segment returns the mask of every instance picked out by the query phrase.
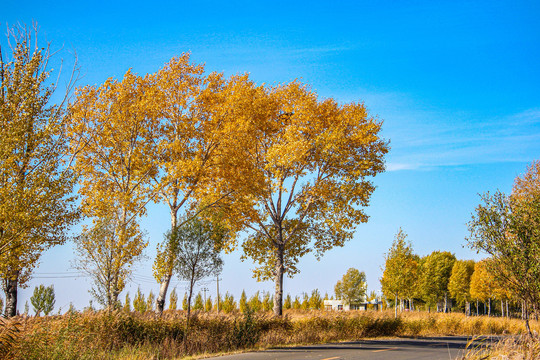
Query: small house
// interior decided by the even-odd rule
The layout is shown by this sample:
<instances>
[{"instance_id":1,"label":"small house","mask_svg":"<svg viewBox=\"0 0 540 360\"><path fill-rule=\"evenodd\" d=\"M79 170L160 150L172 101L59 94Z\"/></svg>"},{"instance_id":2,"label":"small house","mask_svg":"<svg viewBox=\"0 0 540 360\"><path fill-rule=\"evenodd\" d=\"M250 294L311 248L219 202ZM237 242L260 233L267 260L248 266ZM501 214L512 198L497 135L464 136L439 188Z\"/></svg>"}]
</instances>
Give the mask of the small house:
<instances>
[{"instance_id":1,"label":"small house","mask_svg":"<svg viewBox=\"0 0 540 360\"><path fill-rule=\"evenodd\" d=\"M374 309L377 310L382 307L382 301L377 299L370 301L362 301L360 300L347 303L343 300L324 300L324 309L329 311L332 310L337 311L341 311L358 310L363 311L367 310L367 305L374 305Z\"/></svg>"}]
</instances>

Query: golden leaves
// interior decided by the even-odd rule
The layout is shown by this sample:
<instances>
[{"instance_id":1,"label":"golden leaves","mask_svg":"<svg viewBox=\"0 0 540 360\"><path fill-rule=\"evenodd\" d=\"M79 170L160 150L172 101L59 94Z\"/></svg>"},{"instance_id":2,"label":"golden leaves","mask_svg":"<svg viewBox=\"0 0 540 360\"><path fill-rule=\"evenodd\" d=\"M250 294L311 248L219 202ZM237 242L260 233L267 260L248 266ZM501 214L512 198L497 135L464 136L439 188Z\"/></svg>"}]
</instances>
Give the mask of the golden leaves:
<instances>
[{"instance_id":1,"label":"golden leaves","mask_svg":"<svg viewBox=\"0 0 540 360\"><path fill-rule=\"evenodd\" d=\"M43 49L34 48L34 42L29 39L35 34L26 29L13 28L9 30L14 44L11 61L5 62L1 58L0 111L0 274L3 278L18 279L23 287L43 250L66 241L66 230L79 216L74 204L75 198L72 193L74 182L74 174L64 166L67 155L64 116L64 104L52 105L48 104L55 89L53 85L46 85L50 71L46 68L50 55L47 47Z\"/></svg>"}]
</instances>

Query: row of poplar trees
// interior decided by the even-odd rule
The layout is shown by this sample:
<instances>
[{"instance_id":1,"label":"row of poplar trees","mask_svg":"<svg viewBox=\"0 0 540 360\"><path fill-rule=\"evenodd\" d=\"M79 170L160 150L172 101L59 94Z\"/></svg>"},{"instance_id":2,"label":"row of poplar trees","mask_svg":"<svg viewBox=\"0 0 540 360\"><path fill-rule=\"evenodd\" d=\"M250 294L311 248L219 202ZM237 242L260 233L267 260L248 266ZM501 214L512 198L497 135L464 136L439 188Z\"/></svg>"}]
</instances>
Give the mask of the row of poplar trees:
<instances>
[{"instance_id":1,"label":"row of poplar trees","mask_svg":"<svg viewBox=\"0 0 540 360\"><path fill-rule=\"evenodd\" d=\"M531 333L528 320L531 313L538 315L540 308L540 161L533 161L523 175L516 177L511 195L507 195L499 191L481 195L481 203L475 210L468 225L469 235L466 240L469 247L487 255L486 259L476 263L471 260L457 260L452 253L441 251L436 251L429 255L421 258L413 252L411 243L406 241L406 234L400 229L386 257L385 267L381 282L384 295L395 302L397 315L397 305L400 300L403 308L403 300L419 299L429 304L437 304L444 302L443 310L447 312L447 301L450 296L470 314L470 301L482 301L487 303L490 312L492 299L501 300L501 313L508 312L508 302L511 301L521 306L527 329Z\"/></svg>"},{"instance_id":2,"label":"row of poplar trees","mask_svg":"<svg viewBox=\"0 0 540 360\"><path fill-rule=\"evenodd\" d=\"M490 260L485 260L477 262L473 260L458 260L453 253L446 251L435 251L423 257L413 253L412 244L406 240L407 234L400 228L386 257L385 268L381 280L382 290L386 299L393 302L396 313L399 307L402 311L407 305L409 310L414 309L414 300L424 303L429 307L434 306L439 311L448 312L450 307L449 300L454 300L457 307L461 307L467 315L471 315L471 302L478 301L485 302L490 306L492 300L508 301L512 299L503 284L497 283L494 277L487 269L486 263ZM501 308L504 314L504 307Z\"/></svg>"},{"instance_id":3,"label":"row of poplar trees","mask_svg":"<svg viewBox=\"0 0 540 360\"><path fill-rule=\"evenodd\" d=\"M274 313L282 315L283 276L298 273L297 263L303 255L312 252L318 257L333 246L341 246L352 237L356 224L368 221L364 210L374 189L371 178L384 170L384 156L388 150L388 142L380 137L381 121L370 116L362 103L339 104L332 98L322 100L307 86L297 81L273 86L257 85L246 75L225 76L221 73L206 73L202 65L191 64L188 53L175 57L155 73L140 76L129 70L121 80L110 78L102 84L79 87L71 94L77 70L60 100L48 66L51 55L48 46L38 47L37 30L19 27L10 30L11 47L0 56L0 273L6 295L6 316L16 314L17 288L27 283L43 251L68 240L69 227L87 218L83 233L98 231L106 224L113 230L101 237L109 245L95 254L108 258L106 302L116 304L133 265L148 243L138 222L150 202L162 204L170 210L171 230L193 217L204 215L226 227L231 234L248 233L242 240L233 235L223 247L230 250L241 244L245 255L256 262L255 276L260 280L275 280ZM153 274L160 286L157 298L157 311L162 312L174 267L174 246L166 238L159 246ZM88 236L87 240L94 243L96 237Z\"/></svg>"}]
</instances>

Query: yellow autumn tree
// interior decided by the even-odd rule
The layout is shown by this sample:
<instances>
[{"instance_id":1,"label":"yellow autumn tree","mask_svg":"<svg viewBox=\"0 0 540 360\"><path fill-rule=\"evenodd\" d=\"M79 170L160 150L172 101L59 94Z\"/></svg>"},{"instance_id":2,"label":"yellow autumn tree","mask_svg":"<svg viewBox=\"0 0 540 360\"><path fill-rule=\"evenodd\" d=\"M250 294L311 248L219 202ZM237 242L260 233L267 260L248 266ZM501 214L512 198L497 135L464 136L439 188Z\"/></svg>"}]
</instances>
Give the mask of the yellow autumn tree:
<instances>
[{"instance_id":1,"label":"yellow autumn tree","mask_svg":"<svg viewBox=\"0 0 540 360\"><path fill-rule=\"evenodd\" d=\"M532 334L529 324L529 315L532 309L540 307L540 231L540 163L536 160L528 168L526 174L516 178L512 194L508 195L498 191L493 194L487 193L481 195L482 203L476 208L471 220L468 225L470 233L468 240L470 248L483 251L489 255L491 260L488 264L488 268L498 282L503 284L512 296L522 301L524 318L528 333ZM500 297L510 298L509 294L504 294Z\"/></svg>"},{"instance_id":2,"label":"yellow autumn tree","mask_svg":"<svg viewBox=\"0 0 540 360\"><path fill-rule=\"evenodd\" d=\"M213 213L227 211L227 222L231 225L236 222L237 216L230 205L233 200L238 204L242 197L236 195L235 188L244 187L252 182L236 180L242 168L232 161L234 150L237 145L233 136L233 110L238 109L242 102L233 102L234 94L244 94L248 77L234 77L226 80L221 73L203 75L204 67L200 65L194 65L189 62L189 53L171 60L165 67L152 76L156 89L153 100L159 110L159 129L156 134L157 144L155 158L158 170L154 177L154 182L158 195L157 200L168 205L171 219L171 231L183 225L179 220L180 216L186 221L210 208L214 208ZM161 284L156 303L157 311L162 313L170 281L173 275L177 244L171 242L172 238L165 238L165 241L158 245L157 254L154 264L154 276Z\"/></svg>"},{"instance_id":3,"label":"yellow autumn tree","mask_svg":"<svg viewBox=\"0 0 540 360\"><path fill-rule=\"evenodd\" d=\"M398 300L406 298L411 299L414 295L417 285L419 274L418 256L413 253L412 243L406 241L407 235L400 227L397 233L391 247L385 257L385 265L382 278L380 280L382 291L386 298L390 299L394 298L394 310L395 316L397 319Z\"/></svg>"},{"instance_id":4,"label":"yellow autumn tree","mask_svg":"<svg viewBox=\"0 0 540 360\"><path fill-rule=\"evenodd\" d=\"M470 284L470 290L471 298L475 300L480 301L487 303L488 307L488 315L490 315L491 305L491 300L495 298L496 281L493 275L489 270L487 264L488 260L482 260L484 261L477 262L474 267L474 271L471 277Z\"/></svg>"},{"instance_id":5,"label":"yellow autumn tree","mask_svg":"<svg viewBox=\"0 0 540 360\"><path fill-rule=\"evenodd\" d=\"M282 315L283 287L283 274L291 276L298 272L297 263L302 256L312 251L318 259L326 251L336 246L343 246L347 240L351 239L356 225L369 219L362 209L367 206L374 187L370 178L384 170L384 156L388 150L387 142L380 138L381 122L369 115L363 104L355 103L340 105L333 99L319 100L316 93L303 84L296 82L272 87L257 87L250 105L256 115L243 122L242 129L246 135L238 139L244 150L241 157L244 166L250 169L250 180L258 186L250 195L255 203L245 225L253 231L243 244L245 256L253 259L258 266L254 274L260 280L273 279L275 284L274 311L276 315Z\"/></svg>"},{"instance_id":6,"label":"yellow autumn tree","mask_svg":"<svg viewBox=\"0 0 540 360\"><path fill-rule=\"evenodd\" d=\"M17 298L17 288L25 286L43 251L55 245L65 243L67 230L79 217L72 192L75 181L74 173L69 169L69 156L65 131L67 97L75 79L76 67L67 86L64 97L54 104L52 99L57 89L56 84L51 81L49 63L51 56L49 44L41 47L37 38L38 28L16 27L8 30L8 38L12 45L7 52L0 46L0 275L6 295L5 316L16 316Z\"/></svg>"},{"instance_id":7,"label":"yellow autumn tree","mask_svg":"<svg viewBox=\"0 0 540 360\"><path fill-rule=\"evenodd\" d=\"M111 222L115 233L113 237L114 241L108 241L113 259L113 272L111 282L111 303L116 304L120 293L124 287L129 271L125 271L140 255L147 244L136 221L144 214L146 205L153 197L154 189L151 182L157 171L155 163L151 160L155 152L155 135L157 131L157 110L152 100L154 87L148 76L143 78L128 71L121 81L110 79L100 86L89 86L76 90L77 98L71 109L69 129L76 160L75 167L80 176L79 192L82 196L82 207L84 214L94 220L94 226L98 226L106 220ZM90 241L96 241L91 237L86 237Z\"/></svg>"}]
</instances>

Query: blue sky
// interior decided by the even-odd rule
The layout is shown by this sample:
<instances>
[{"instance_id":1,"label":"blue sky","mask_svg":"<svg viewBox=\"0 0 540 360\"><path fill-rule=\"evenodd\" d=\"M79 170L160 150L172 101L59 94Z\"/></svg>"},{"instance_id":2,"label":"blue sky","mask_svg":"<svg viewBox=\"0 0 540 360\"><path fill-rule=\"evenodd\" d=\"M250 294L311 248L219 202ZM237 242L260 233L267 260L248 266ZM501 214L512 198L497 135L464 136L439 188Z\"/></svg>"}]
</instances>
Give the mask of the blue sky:
<instances>
[{"instance_id":1,"label":"blue sky","mask_svg":"<svg viewBox=\"0 0 540 360\"><path fill-rule=\"evenodd\" d=\"M342 102L363 101L372 114L384 120L383 136L391 141L391 151L387 158L387 172L373 179L377 188L366 211L370 217L369 223L359 225L354 239L344 247L331 250L318 262L309 255L300 262L301 273L285 283L285 291L294 295L317 288L322 292L332 293L335 282L351 267L366 271L369 290L378 289L384 257L399 227L403 227L418 254L425 255L434 250L450 250L459 258L481 258L465 247L466 223L479 200L478 193L499 189L509 193L515 177L525 171L527 164L540 157L540 3L536 1L336 1L259 2L255 1L79 2L7 1L0 16L0 26L37 21L43 35L48 39L69 65L72 50L76 51L84 76L78 85L99 84L109 77L121 78L129 68L140 74L156 71L173 56L190 51L194 62L205 63L207 71L223 71L228 75L247 72L258 83L279 83L298 79L311 85L322 98L333 97ZM78 308L88 305L90 284L83 278L71 278L70 262L75 258L68 244L46 252L29 289L21 291L19 308L22 308L34 285L54 283L57 294L57 305L66 308L71 300ZM148 260L139 265L128 289L132 295L139 285L146 293L159 288L151 279L150 268L156 245L168 227L168 214L165 205L152 205L142 223L149 235ZM239 263L239 252L226 256L220 289L230 291L238 298L243 288L250 294L258 290L272 291L273 283L257 283L251 279L249 262ZM176 281L179 292L184 293L184 283ZM215 282L206 284L213 291Z\"/></svg>"}]
</instances>

